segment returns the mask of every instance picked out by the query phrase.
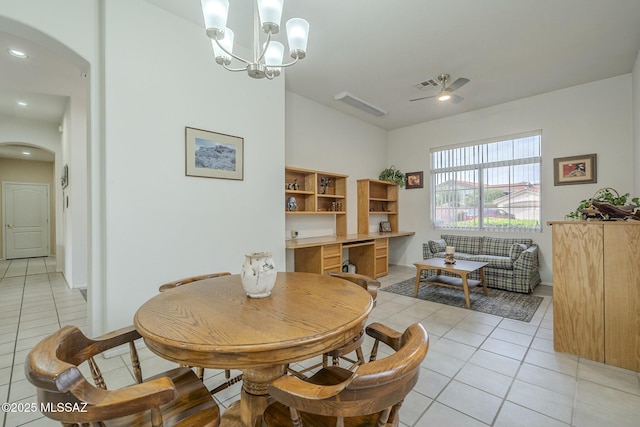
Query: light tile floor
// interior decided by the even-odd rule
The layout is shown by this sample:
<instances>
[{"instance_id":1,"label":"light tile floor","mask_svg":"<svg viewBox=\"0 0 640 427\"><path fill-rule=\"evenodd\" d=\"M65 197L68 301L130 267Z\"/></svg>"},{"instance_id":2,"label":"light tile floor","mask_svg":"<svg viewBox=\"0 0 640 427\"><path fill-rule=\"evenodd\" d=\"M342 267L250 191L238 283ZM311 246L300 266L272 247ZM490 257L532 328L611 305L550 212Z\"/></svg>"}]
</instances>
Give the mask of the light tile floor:
<instances>
[{"instance_id":1,"label":"light tile floor","mask_svg":"<svg viewBox=\"0 0 640 427\"><path fill-rule=\"evenodd\" d=\"M574 427L640 426L640 374L555 352L553 346L551 287L539 286L534 294L543 296L544 300L531 322L526 323L379 291L377 306L369 318L400 330L415 322L423 323L430 335L430 348L423 364L419 381L405 401L401 413L401 425L414 427L481 426L512 427L573 426ZM54 272L54 259L0 261L0 402L36 403L35 388L24 378L24 360L30 348L48 334L69 323L86 328L86 303L79 290L70 290L61 274ZM127 357L117 356L100 362L109 388L117 388L133 381ZM2 413L2 427L59 425L35 413ZM145 377L175 366L142 348L140 355ZM409 267L391 266L389 275L382 279L383 287L414 276L415 270ZM216 395L223 409L238 397L239 384ZM206 385L216 385L222 374L217 371L206 370Z\"/></svg>"}]
</instances>

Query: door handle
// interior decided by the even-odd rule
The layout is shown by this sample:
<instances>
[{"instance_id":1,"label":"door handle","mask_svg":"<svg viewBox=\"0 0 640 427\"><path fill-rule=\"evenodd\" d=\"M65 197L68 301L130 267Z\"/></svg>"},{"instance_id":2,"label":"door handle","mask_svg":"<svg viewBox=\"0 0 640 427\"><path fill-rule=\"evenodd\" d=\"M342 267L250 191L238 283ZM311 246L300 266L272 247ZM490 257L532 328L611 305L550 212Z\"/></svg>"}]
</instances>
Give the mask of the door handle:
<instances>
[{"instance_id":1,"label":"door handle","mask_svg":"<svg viewBox=\"0 0 640 427\"><path fill-rule=\"evenodd\" d=\"M13 228L13 225L11 224L6 224L8 228Z\"/></svg>"}]
</instances>

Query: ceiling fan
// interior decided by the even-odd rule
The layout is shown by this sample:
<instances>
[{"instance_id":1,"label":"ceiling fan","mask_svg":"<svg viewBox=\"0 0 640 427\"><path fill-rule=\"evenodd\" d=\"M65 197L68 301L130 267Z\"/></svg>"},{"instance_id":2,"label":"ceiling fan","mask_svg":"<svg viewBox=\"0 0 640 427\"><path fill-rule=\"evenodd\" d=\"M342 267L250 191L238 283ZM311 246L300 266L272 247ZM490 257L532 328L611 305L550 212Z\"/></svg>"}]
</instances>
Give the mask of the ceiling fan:
<instances>
[{"instance_id":1,"label":"ceiling fan","mask_svg":"<svg viewBox=\"0 0 640 427\"><path fill-rule=\"evenodd\" d=\"M431 98L436 98L440 101L446 101L450 100L451 102L456 104L462 101L464 99L456 94L452 93L470 81L469 79L461 77L456 80L447 87L447 82L450 78L449 74L440 74L437 79L441 84L441 88L438 94L430 96L422 97L409 100L412 101L416 101Z\"/></svg>"}]
</instances>

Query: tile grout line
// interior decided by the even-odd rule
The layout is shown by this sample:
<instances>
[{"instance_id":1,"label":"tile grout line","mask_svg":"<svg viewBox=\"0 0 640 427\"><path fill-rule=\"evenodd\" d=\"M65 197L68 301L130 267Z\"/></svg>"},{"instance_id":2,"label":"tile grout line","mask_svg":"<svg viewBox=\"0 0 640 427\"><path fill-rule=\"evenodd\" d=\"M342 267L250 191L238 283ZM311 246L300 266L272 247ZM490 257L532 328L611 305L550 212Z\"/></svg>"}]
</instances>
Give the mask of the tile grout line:
<instances>
[{"instance_id":1,"label":"tile grout line","mask_svg":"<svg viewBox=\"0 0 640 427\"><path fill-rule=\"evenodd\" d=\"M27 259L27 266L25 270L23 282L22 296L20 306L20 311L18 317L18 322L16 332L16 337L14 342L14 346L11 370L9 385L7 392L7 402L11 392L11 386L13 382L13 378L15 363L16 362L15 357L18 340L18 335L20 331L20 327L24 303L24 299L26 290L29 267L29 263L31 262L31 259ZM55 305L55 297L52 290L50 277L47 272L47 279L52 298L54 299L54 307ZM8 413L5 413L3 424L3 427L7 427L6 423L7 421ZM60 325L59 316L56 305L56 317L58 317L58 326ZM46 268L46 261L45 263L45 270ZM37 419L44 417L40 414L42 416Z\"/></svg>"},{"instance_id":2,"label":"tile grout line","mask_svg":"<svg viewBox=\"0 0 640 427\"><path fill-rule=\"evenodd\" d=\"M16 327L12 358L11 359L11 368L9 377L9 381L7 391L7 402L9 402L9 398L11 393L12 383L14 371L15 363L15 356L18 338L20 324L20 320L22 313L24 301L24 296L26 284L26 274L27 270L25 267L25 274L23 280L19 314L18 315L18 322ZM3 422L2 426L6 427L6 423L8 415L8 411L3 414ZM9 265L6 271L8 271L13 261L9 261Z\"/></svg>"}]
</instances>

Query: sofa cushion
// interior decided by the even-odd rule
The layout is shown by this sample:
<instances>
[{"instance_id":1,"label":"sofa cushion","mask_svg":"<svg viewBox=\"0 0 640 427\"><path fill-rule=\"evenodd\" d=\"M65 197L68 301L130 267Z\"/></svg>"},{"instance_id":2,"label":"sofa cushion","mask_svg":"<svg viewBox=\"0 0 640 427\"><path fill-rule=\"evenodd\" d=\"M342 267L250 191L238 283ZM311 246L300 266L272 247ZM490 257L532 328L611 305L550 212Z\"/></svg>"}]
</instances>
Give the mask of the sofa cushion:
<instances>
[{"instance_id":1,"label":"sofa cushion","mask_svg":"<svg viewBox=\"0 0 640 427\"><path fill-rule=\"evenodd\" d=\"M450 235L442 235L441 237L445 240L448 246L455 246L455 252L461 252L469 254L476 255L485 252L481 252L482 246L483 236L472 236Z\"/></svg>"},{"instance_id":2,"label":"sofa cushion","mask_svg":"<svg viewBox=\"0 0 640 427\"><path fill-rule=\"evenodd\" d=\"M513 244L510 250L509 255L510 259L513 261L517 260L520 257L521 253L527 249L526 245L517 243Z\"/></svg>"},{"instance_id":3,"label":"sofa cushion","mask_svg":"<svg viewBox=\"0 0 640 427\"><path fill-rule=\"evenodd\" d=\"M477 255L459 252L455 252L455 260L482 262L487 263L487 267L491 267L499 269L512 270L514 269L513 261L508 257L504 257L489 255L477 254ZM440 253L434 254L435 257L440 258L444 258L444 253Z\"/></svg>"},{"instance_id":4,"label":"sofa cushion","mask_svg":"<svg viewBox=\"0 0 640 427\"><path fill-rule=\"evenodd\" d=\"M517 243L526 245L527 248L533 244L532 239L522 238L499 238L484 236L482 239L482 246L481 251L477 252L478 253L500 256L506 257L510 257L511 247Z\"/></svg>"},{"instance_id":5,"label":"sofa cushion","mask_svg":"<svg viewBox=\"0 0 640 427\"><path fill-rule=\"evenodd\" d=\"M431 240L427 243L429 243L429 247L432 253L434 253L445 252L447 244L446 243L444 239L439 239L437 240Z\"/></svg>"},{"instance_id":6,"label":"sofa cushion","mask_svg":"<svg viewBox=\"0 0 640 427\"><path fill-rule=\"evenodd\" d=\"M483 262L487 263L487 267L492 267L500 269L513 270L513 261L508 257L481 254L472 256L469 260L479 262Z\"/></svg>"}]
</instances>

